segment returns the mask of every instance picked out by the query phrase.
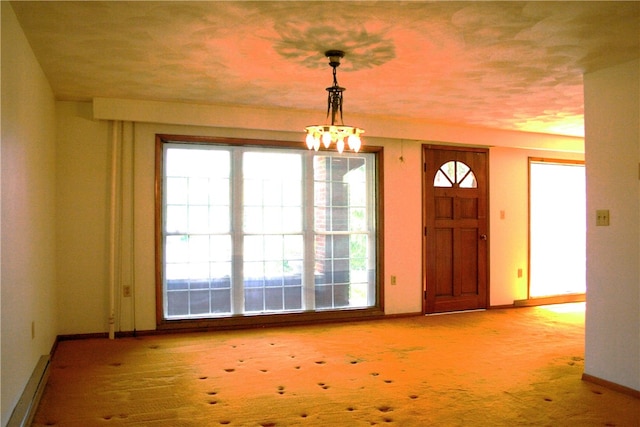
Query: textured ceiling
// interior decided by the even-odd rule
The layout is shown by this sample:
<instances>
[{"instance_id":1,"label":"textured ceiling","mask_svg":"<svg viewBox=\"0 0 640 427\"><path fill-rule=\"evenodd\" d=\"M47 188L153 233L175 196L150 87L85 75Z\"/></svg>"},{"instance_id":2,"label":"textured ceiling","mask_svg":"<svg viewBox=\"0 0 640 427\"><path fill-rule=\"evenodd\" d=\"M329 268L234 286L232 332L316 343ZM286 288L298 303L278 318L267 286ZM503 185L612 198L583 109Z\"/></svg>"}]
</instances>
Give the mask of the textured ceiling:
<instances>
[{"instance_id":1,"label":"textured ceiling","mask_svg":"<svg viewBox=\"0 0 640 427\"><path fill-rule=\"evenodd\" d=\"M345 87L345 122L350 112L386 116L398 116L440 122L571 135L583 135L583 73L640 57L640 2L258 2L236 1L207 2L97 1L75 2L18 2L11 4L59 100L91 100L94 96L217 104L252 105L322 111L326 110L326 87L332 84L331 70L323 52L329 49L343 49L347 54L337 73L340 85Z\"/></svg>"}]
</instances>

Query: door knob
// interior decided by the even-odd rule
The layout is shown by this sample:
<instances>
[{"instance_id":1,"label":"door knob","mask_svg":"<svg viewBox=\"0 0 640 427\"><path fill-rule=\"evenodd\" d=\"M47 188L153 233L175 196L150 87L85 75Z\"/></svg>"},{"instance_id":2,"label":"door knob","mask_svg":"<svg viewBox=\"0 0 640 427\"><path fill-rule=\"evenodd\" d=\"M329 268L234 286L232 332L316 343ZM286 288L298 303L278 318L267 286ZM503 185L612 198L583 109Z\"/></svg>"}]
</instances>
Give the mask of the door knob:
<instances>
[{"instance_id":1,"label":"door knob","mask_svg":"<svg viewBox=\"0 0 640 427\"><path fill-rule=\"evenodd\" d=\"M485 234L481 234L480 237L481 240L487 240L487 235Z\"/></svg>"}]
</instances>

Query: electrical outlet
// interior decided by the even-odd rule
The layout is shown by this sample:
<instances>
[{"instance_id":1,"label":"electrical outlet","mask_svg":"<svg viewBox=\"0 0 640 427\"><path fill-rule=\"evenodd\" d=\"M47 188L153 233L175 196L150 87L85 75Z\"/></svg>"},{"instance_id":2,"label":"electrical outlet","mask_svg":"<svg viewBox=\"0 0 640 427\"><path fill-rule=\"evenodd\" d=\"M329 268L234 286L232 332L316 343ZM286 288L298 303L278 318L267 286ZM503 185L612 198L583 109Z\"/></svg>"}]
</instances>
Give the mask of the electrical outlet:
<instances>
[{"instance_id":1,"label":"electrical outlet","mask_svg":"<svg viewBox=\"0 0 640 427\"><path fill-rule=\"evenodd\" d=\"M124 285L122 289L123 289L123 297L131 297L131 287L128 285Z\"/></svg>"},{"instance_id":2,"label":"electrical outlet","mask_svg":"<svg viewBox=\"0 0 640 427\"><path fill-rule=\"evenodd\" d=\"M518 278L522 278L523 276L523 269L521 268L520 267L517 271L517 276Z\"/></svg>"},{"instance_id":3,"label":"electrical outlet","mask_svg":"<svg viewBox=\"0 0 640 427\"><path fill-rule=\"evenodd\" d=\"M609 216L609 210L596 210L596 226L609 226L610 217Z\"/></svg>"},{"instance_id":4,"label":"electrical outlet","mask_svg":"<svg viewBox=\"0 0 640 427\"><path fill-rule=\"evenodd\" d=\"M395 275L391 275L391 285L394 286L397 284L396 276Z\"/></svg>"}]
</instances>

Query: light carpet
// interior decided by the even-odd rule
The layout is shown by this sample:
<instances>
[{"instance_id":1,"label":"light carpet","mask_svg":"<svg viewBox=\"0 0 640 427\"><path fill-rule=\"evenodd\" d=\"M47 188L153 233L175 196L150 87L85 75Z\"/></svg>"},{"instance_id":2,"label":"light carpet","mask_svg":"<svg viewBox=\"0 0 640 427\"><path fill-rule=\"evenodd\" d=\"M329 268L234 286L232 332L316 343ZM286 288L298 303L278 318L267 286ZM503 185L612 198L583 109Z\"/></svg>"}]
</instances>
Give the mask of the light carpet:
<instances>
[{"instance_id":1,"label":"light carpet","mask_svg":"<svg viewBox=\"0 0 640 427\"><path fill-rule=\"evenodd\" d=\"M51 363L51 373L33 425L84 426L131 425L158 426L359 426L382 425L415 426L640 426L640 400L581 380L584 352L584 303L557 306L502 309L437 316L401 318L336 324L149 336L117 339L90 339L60 342Z\"/></svg>"}]
</instances>

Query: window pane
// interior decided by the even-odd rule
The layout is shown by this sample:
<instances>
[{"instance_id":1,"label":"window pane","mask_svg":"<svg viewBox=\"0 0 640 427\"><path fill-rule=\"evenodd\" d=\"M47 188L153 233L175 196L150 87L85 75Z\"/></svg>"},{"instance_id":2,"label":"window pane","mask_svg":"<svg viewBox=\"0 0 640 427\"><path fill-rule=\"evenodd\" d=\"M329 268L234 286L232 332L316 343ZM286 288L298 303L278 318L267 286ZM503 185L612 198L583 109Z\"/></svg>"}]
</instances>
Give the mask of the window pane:
<instances>
[{"instance_id":1,"label":"window pane","mask_svg":"<svg viewBox=\"0 0 640 427\"><path fill-rule=\"evenodd\" d=\"M302 209L301 205L296 207L286 207L282 208L281 212L282 218L282 231L286 233L297 233L302 231Z\"/></svg>"},{"instance_id":2,"label":"window pane","mask_svg":"<svg viewBox=\"0 0 640 427\"><path fill-rule=\"evenodd\" d=\"M187 236L183 235L179 236L168 236L166 239L165 255L165 259L167 263L184 263L188 261L188 241Z\"/></svg>"},{"instance_id":3,"label":"window pane","mask_svg":"<svg viewBox=\"0 0 640 427\"><path fill-rule=\"evenodd\" d=\"M211 291L211 313L216 314L223 314L231 312L231 293L230 289L224 289L222 290L215 290Z\"/></svg>"},{"instance_id":4,"label":"window pane","mask_svg":"<svg viewBox=\"0 0 640 427\"><path fill-rule=\"evenodd\" d=\"M209 209L209 216L208 223L209 221L209 226L207 231L211 233L228 233L230 230L230 214L228 206L223 206L219 207L215 206L211 206Z\"/></svg>"},{"instance_id":5,"label":"window pane","mask_svg":"<svg viewBox=\"0 0 640 427\"><path fill-rule=\"evenodd\" d=\"M349 207L355 207L357 206L364 207L367 205L367 186L365 182L351 181L349 183Z\"/></svg>"},{"instance_id":6,"label":"window pane","mask_svg":"<svg viewBox=\"0 0 640 427\"><path fill-rule=\"evenodd\" d=\"M223 177L225 178L213 179L208 180L209 202L210 205L219 206L230 206L230 179L227 177Z\"/></svg>"},{"instance_id":7,"label":"window pane","mask_svg":"<svg viewBox=\"0 0 640 427\"><path fill-rule=\"evenodd\" d=\"M297 181L285 180L282 184L282 206L302 206L302 201L301 180Z\"/></svg>"},{"instance_id":8,"label":"window pane","mask_svg":"<svg viewBox=\"0 0 640 427\"><path fill-rule=\"evenodd\" d=\"M209 236L191 236L189 239L189 260L192 262L197 262L201 263L206 262L210 259L209 254ZM208 270L206 276L204 277L208 277Z\"/></svg>"},{"instance_id":9,"label":"window pane","mask_svg":"<svg viewBox=\"0 0 640 427\"><path fill-rule=\"evenodd\" d=\"M183 177L169 177L166 181L166 190L167 204L172 205L187 205L188 185L188 179Z\"/></svg>"},{"instance_id":10,"label":"window pane","mask_svg":"<svg viewBox=\"0 0 640 427\"><path fill-rule=\"evenodd\" d=\"M335 207L330 211L331 219L331 226L330 231L348 231L348 218L349 212L346 207Z\"/></svg>"},{"instance_id":11,"label":"window pane","mask_svg":"<svg viewBox=\"0 0 640 427\"><path fill-rule=\"evenodd\" d=\"M261 181L253 179L245 179L243 182L243 188L244 206L261 206L263 202L262 199L263 194L262 183Z\"/></svg>"},{"instance_id":12,"label":"window pane","mask_svg":"<svg viewBox=\"0 0 640 427\"><path fill-rule=\"evenodd\" d=\"M285 235L283 241L283 247L284 255L285 259L290 260L303 260L303 240L301 235Z\"/></svg>"},{"instance_id":13,"label":"window pane","mask_svg":"<svg viewBox=\"0 0 640 427\"><path fill-rule=\"evenodd\" d=\"M302 288L299 286L295 287L288 287L283 289L284 297L284 310L289 311L298 310L302 310Z\"/></svg>"},{"instance_id":14,"label":"window pane","mask_svg":"<svg viewBox=\"0 0 640 427\"><path fill-rule=\"evenodd\" d=\"M188 210L187 206L167 206L165 216L165 228L168 233L186 233L188 224Z\"/></svg>"},{"instance_id":15,"label":"window pane","mask_svg":"<svg viewBox=\"0 0 640 427\"><path fill-rule=\"evenodd\" d=\"M250 262L246 261L244 264L244 277L245 287L264 287L264 264L262 261L254 262Z\"/></svg>"},{"instance_id":16,"label":"window pane","mask_svg":"<svg viewBox=\"0 0 640 427\"><path fill-rule=\"evenodd\" d=\"M348 184L343 182L334 182L331 186L331 206L339 206L343 207L348 205L348 201L349 189Z\"/></svg>"},{"instance_id":17,"label":"window pane","mask_svg":"<svg viewBox=\"0 0 640 427\"><path fill-rule=\"evenodd\" d=\"M188 231L191 233L204 233L208 232L209 226L209 210L207 206L200 206L192 205L188 207Z\"/></svg>"},{"instance_id":18,"label":"window pane","mask_svg":"<svg viewBox=\"0 0 640 427\"><path fill-rule=\"evenodd\" d=\"M231 235L214 235L209 237L210 249L210 260L214 261L225 262L230 262L232 257L231 242Z\"/></svg>"},{"instance_id":19,"label":"window pane","mask_svg":"<svg viewBox=\"0 0 640 427\"><path fill-rule=\"evenodd\" d=\"M273 260L282 259L283 251L283 244L284 236L280 235L271 235L269 236L265 236L264 244L265 254L265 259Z\"/></svg>"},{"instance_id":20,"label":"window pane","mask_svg":"<svg viewBox=\"0 0 640 427\"><path fill-rule=\"evenodd\" d=\"M243 226L245 233L269 233L302 232L302 158L301 154L281 153L269 153L261 151L259 152L247 152L242 156L243 160L244 215Z\"/></svg>"},{"instance_id":21,"label":"window pane","mask_svg":"<svg viewBox=\"0 0 640 427\"><path fill-rule=\"evenodd\" d=\"M278 260L280 261L265 262L265 278L269 280L266 282L266 286L282 286L283 282L283 264L282 260Z\"/></svg>"},{"instance_id":22,"label":"window pane","mask_svg":"<svg viewBox=\"0 0 640 427\"><path fill-rule=\"evenodd\" d=\"M245 304L245 312L259 312L264 310L264 297L262 288L249 288L244 290Z\"/></svg>"},{"instance_id":23,"label":"window pane","mask_svg":"<svg viewBox=\"0 0 640 427\"><path fill-rule=\"evenodd\" d=\"M165 294L166 298L167 308L166 312L169 317L178 316L183 317L189 313L189 293L184 291L167 291Z\"/></svg>"},{"instance_id":24,"label":"window pane","mask_svg":"<svg viewBox=\"0 0 640 427\"><path fill-rule=\"evenodd\" d=\"M456 181L457 183L461 182L461 181L470 170L470 169L465 163L461 162L457 161L459 162L455 162L456 170Z\"/></svg>"},{"instance_id":25,"label":"window pane","mask_svg":"<svg viewBox=\"0 0 640 427\"><path fill-rule=\"evenodd\" d=\"M190 293L190 314L200 314L209 313L209 290L203 290L201 291L194 291Z\"/></svg>"},{"instance_id":26,"label":"window pane","mask_svg":"<svg viewBox=\"0 0 640 427\"><path fill-rule=\"evenodd\" d=\"M438 170L435 177L434 182L434 187L451 187L453 186L452 182L448 179L446 175L442 170Z\"/></svg>"},{"instance_id":27,"label":"window pane","mask_svg":"<svg viewBox=\"0 0 640 427\"><path fill-rule=\"evenodd\" d=\"M263 210L263 224L262 231L268 233L275 233L283 231L283 224L282 209L279 207L272 207L266 206Z\"/></svg>"},{"instance_id":28,"label":"window pane","mask_svg":"<svg viewBox=\"0 0 640 427\"><path fill-rule=\"evenodd\" d=\"M200 178L192 177L188 179L188 203L191 205L207 205L209 201L209 189L208 191L209 180L206 178Z\"/></svg>"},{"instance_id":29,"label":"window pane","mask_svg":"<svg viewBox=\"0 0 640 427\"><path fill-rule=\"evenodd\" d=\"M444 173L444 174L450 182L455 183L456 183L455 168L456 161L450 161L446 163L439 169Z\"/></svg>"},{"instance_id":30,"label":"window pane","mask_svg":"<svg viewBox=\"0 0 640 427\"><path fill-rule=\"evenodd\" d=\"M244 260L249 261L264 260L264 245L263 243L264 237L260 235L261 236L246 236L244 240Z\"/></svg>"},{"instance_id":31,"label":"window pane","mask_svg":"<svg viewBox=\"0 0 640 427\"><path fill-rule=\"evenodd\" d=\"M366 271L367 267L368 253L368 242L367 235L362 234L360 235L351 235L350 238L350 256L349 256L351 263L350 265L351 271L357 270L358 271Z\"/></svg>"},{"instance_id":32,"label":"window pane","mask_svg":"<svg viewBox=\"0 0 640 427\"><path fill-rule=\"evenodd\" d=\"M475 175L470 171L466 177L460 182L460 188L477 188L477 183L475 177Z\"/></svg>"},{"instance_id":33,"label":"window pane","mask_svg":"<svg viewBox=\"0 0 640 427\"><path fill-rule=\"evenodd\" d=\"M264 228L263 223L263 208L260 206L255 207L245 206L243 210L243 225L245 233L258 233L262 232Z\"/></svg>"},{"instance_id":34,"label":"window pane","mask_svg":"<svg viewBox=\"0 0 640 427\"><path fill-rule=\"evenodd\" d=\"M265 311L279 311L283 309L283 288L269 288L265 290Z\"/></svg>"},{"instance_id":35,"label":"window pane","mask_svg":"<svg viewBox=\"0 0 640 427\"><path fill-rule=\"evenodd\" d=\"M282 187L284 186L284 182L275 180L264 180L262 192L264 197L263 202L265 206L282 206Z\"/></svg>"},{"instance_id":36,"label":"window pane","mask_svg":"<svg viewBox=\"0 0 640 427\"><path fill-rule=\"evenodd\" d=\"M190 148L174 147L167 148L165 164L165 176L213 177L228 177L230 172L229 153L227 150L200 149L191 147Z\"/></svg>"},{"instance_id":37,"label":"window pane","mask_svg":"<svg viewBox=\"0 0 640 427\"><path fill-rule=\"evenodd\" d=\"M366 231L367 227L367 221L366 212L365 208L354 208L350 209L349 220L349 227L350 231Z\"/></svg>"}]
</instances>

